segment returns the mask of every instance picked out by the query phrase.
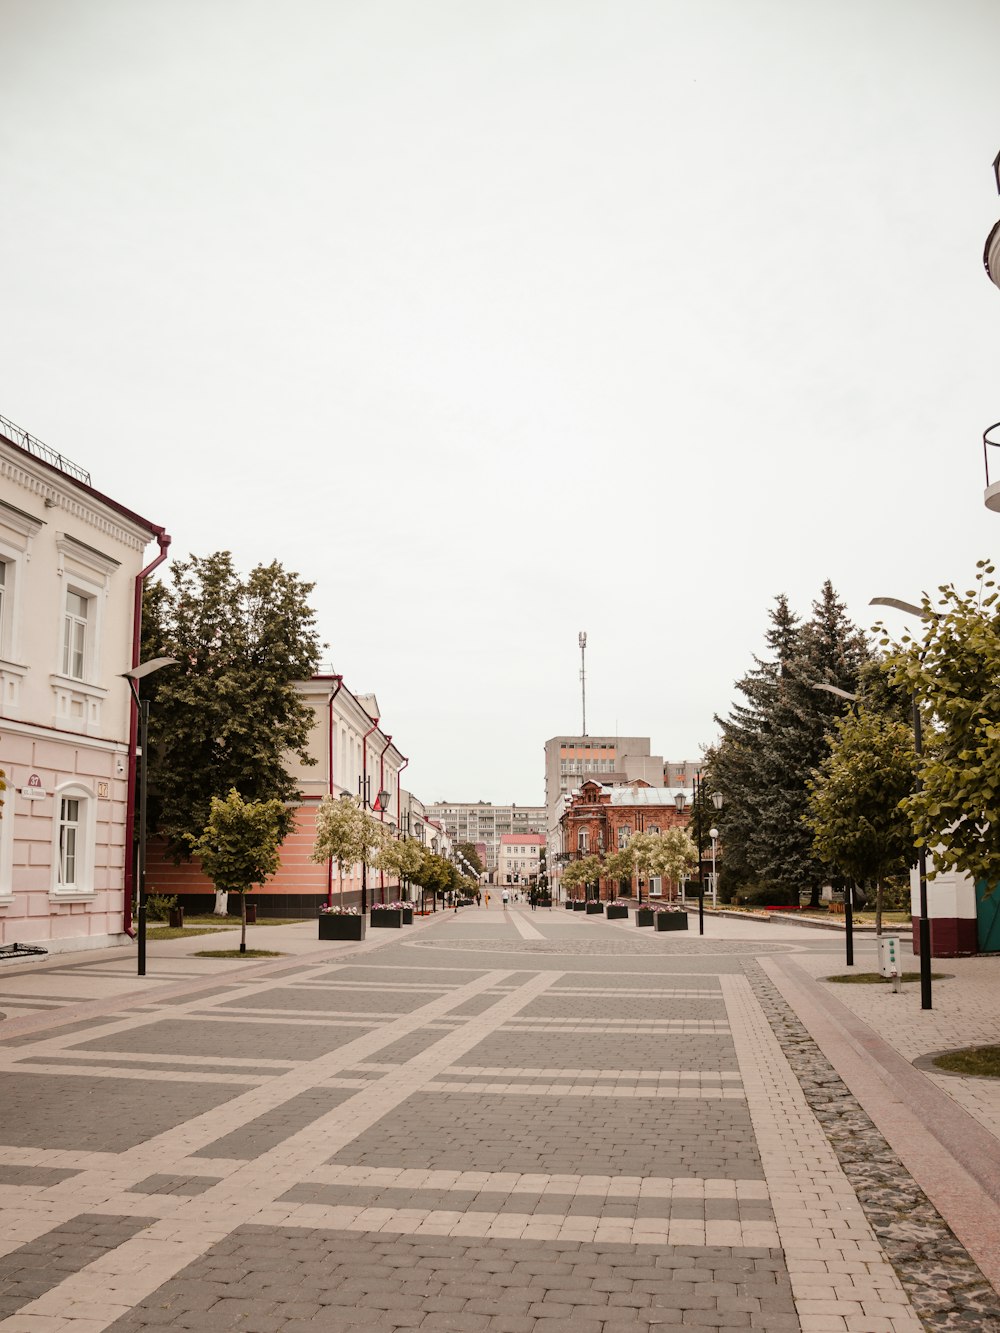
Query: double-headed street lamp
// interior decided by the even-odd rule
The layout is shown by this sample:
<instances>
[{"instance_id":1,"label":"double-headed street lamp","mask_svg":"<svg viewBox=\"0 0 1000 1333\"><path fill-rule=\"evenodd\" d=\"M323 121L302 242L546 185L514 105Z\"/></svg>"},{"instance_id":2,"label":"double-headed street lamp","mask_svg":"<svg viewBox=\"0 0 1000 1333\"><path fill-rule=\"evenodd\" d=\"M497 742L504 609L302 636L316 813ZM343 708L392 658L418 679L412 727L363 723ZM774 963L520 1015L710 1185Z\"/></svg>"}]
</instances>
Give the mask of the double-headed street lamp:
<instances>
[{"instance_id":1,"label":"double-headed street lamp","mask_svg":"<svg viewBox=\"0 0 1000 1333\"><path fill-rule=\"evenodd\" d=\"M176 663L177 659L166 656L146 661L121 674L126 679L139 716L139 732L137 758L141 755L139 794L139 830L136 885L138 965L136 974L143 977L146 973L146 931L147 903L145 890L148 757L148 729L150 702L148 698L140 698L137 682L162 668ZM128 811L128 818L132 819L132 812Z\"/></svg>"},{"instance_id":2,"label":"double-headed street lamp","mask_svg":"<svg viewBox=\"0 0 1000 1333\"><path fill-rule=\"evenodd\" d=\"M853 894L853 884L848 880L845 890L845 955L846 965L850 968L854 963L853 910L854 905ZM856 705L859 701L858 696L828 682L815 682L812 687L817 690L825 692Z\"/></svg>"},{"instance_id":3,"label":"double-headed street lamp","mask_svg":"<svg viewBox=\"0 0 1000 1333\"><path fill-rule=\"evenodd\" d=\"M704 779L697 773L694 778L694 788L693 811L696 817L696 830L698 861L698 873L699 935L704 935L704 880L702 855L703 845L704 799ZM715 876L715 859L718 830L712 829L709 834L712 839L713 869L713 901L717 907L717 892ZM687 800L686 792L678 791L674 798L677 811L683 813ZM714 807L718 812L723 808L724 798L722 792L714 792L711 798Z\"/></svg>"},{"instance_id":4,"label":"double-headed street lamp","mask_svg":"<svg viewBox=\"0 0 1000 1333\"><path fill-rule=\"evenodd\" d=\"M363 810L377 810L384 811L386 803L390 800L390 793L383 789L378 792L374 803L370 801L371 789L371 776L365 773L358 780L358 798ZM361 916L365 915L367 911L367 860L363 857L362 861Z\"/></svg>"},{"instance_id":5,"label":"double-headed street lamp","mask_svg":"<svg viewBox=\"0 0 1000 1333\"><path fill-rule=\"evenodd\" d=\"M918 938L919 944L921 991L921 1009L932 1009L931 948L927 887L926 854L922 841L917 850L919 897ZM919 791L921 787L920 769L922 754L922 731L918 699L916 693L912 697L912 714L916 763L915 791ZM888 606L924 620L933 618L930 612L912 603L891 597L874 597L869 604L875 606Z\"/></svg>"}]
</instances>

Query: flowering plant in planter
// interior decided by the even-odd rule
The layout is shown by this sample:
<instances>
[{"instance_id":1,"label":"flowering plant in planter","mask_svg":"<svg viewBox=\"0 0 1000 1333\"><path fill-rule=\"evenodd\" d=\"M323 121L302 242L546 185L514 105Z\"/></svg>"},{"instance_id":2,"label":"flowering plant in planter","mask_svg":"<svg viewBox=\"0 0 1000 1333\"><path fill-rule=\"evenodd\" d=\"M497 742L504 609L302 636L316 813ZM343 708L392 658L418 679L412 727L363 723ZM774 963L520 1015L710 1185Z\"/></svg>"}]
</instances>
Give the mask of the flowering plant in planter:
<instances>
[{"instance_id":1,"label":"flowering plant in planter","mask_svg":"<svg viewBox=\"0 0 1000 1333\"><path fill-rule=\"evenodd\" d=\"M360 909L356 906L345 906L337 904L330 905L322 904L319 910L321 915L349 915L356 916L360 915Z\"/></svg>"},{"instance_id":2,"label":"flowering plant in planter","mask_svg":"<svg viewBox=\"0 0 1000 1333\"><path fill-rule=\"evenodd\" d=\"M633 907L636 905L634 899L618 898L611 901L607 906L620 907Z\"/></svg>"},{"instance_id":3,"label":"flowering plant in planter","mask_svg":"<svg viewBox=\"0 0 1000 1333\"><path fill-rule=\"evenodd\" d=\"M660 913L676 913L683 914L686 910L678 904L670 903L653 903L649 905L649 910Z\"/></svg>"},{"instance_id":4,"label":"flowering plant in planter","mask_svg":"<svg viewBox=\"0 0 1000 1333\"><path fill-rule=\"evenodd\" d=\"M414 904L410 902L397 901L392 902L373 904L372 911L383 910L391 911L404 910L412 910Z\"/></svg>"}]
</instances>

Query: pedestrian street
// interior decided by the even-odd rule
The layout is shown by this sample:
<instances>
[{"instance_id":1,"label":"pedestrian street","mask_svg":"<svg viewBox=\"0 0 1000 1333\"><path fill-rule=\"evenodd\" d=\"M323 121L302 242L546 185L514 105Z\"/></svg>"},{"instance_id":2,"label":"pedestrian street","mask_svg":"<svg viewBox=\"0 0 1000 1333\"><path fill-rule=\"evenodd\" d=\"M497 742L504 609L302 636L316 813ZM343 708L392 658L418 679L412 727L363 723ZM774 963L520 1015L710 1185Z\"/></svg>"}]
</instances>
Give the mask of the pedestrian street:
<instances>
[{"instance_id":1,"label":"pedestrian street","mask_svg":"<svg viewBox=\"0 0 1000 1333\"><path fill-rule=\"evenodd\" d=\"M266 962L197 959L197 941L153 943L147 978L135 978L133 954L111 950L7 966L0 978L0 1333L231 1329L254 1333L420 1328L425 1333L634 1333L657 1326L841 1333L1000 1328L996 1248L1000 1151L987 1094L958 1096L908 1062L919 1097L874 1076L905 1058L881 1030L922 1021L912 985L890 1012L888 996L835 998L820 978L843 969L841 936L791 925L709 919L705 929L662 933L579 913L499 903L434 914L400 930L370 930L363 944L318 944L315 921L268 929L268 944L286 955ZM957 963L937 1021L960 1025L963 1008L947 1006L978 978ZM859 1081L855 1096L823 1047ZM874 945L861 939L859 961L873 966ZM920 1161L906 1159L922 1131Z\"/></svg>"}]
</instances>

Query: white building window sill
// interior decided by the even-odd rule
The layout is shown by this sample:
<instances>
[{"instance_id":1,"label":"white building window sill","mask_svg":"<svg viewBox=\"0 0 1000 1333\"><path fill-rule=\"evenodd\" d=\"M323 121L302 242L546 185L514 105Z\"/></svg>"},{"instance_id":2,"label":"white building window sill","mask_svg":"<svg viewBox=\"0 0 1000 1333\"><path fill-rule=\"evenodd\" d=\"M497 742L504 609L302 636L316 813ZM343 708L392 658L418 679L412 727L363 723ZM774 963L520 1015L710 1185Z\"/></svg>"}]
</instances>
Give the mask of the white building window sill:
<instances>
[{"instance_id":1,"label":"white building window sill","mask_svg":"<svg viewBox=\"0 0 1000 1333\"><path fill-rule=\"evenodd\" d=\"M50 903L54 905L61 904L68 904L93 901L97 896L95 891L75 891L65 890L63 891L51 891L48 896Z\"/></svg>"}]
</instances>

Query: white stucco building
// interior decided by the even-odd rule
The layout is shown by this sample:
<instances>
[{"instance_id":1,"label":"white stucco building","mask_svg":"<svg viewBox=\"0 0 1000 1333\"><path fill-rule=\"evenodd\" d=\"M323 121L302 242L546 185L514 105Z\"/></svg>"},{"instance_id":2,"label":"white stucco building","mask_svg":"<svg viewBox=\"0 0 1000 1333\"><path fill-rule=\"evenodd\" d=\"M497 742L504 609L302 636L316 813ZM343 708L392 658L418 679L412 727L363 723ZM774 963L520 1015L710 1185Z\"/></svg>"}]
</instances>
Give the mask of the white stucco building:
<instances>
[{"instance_id":1,"label":"white stucco building","mask_svg":"<svg viewBox=\"0 0 1000 1333\"><path fill-rule=\"evenodd\" d=\"M88 474L10 422L0 417L0 763L7 785L0 824L0 937L3 943L32 943L51 949L88 948L126 942L131 925L132 820L135 774L135 717L129 689L121 674L138 662L142 577L165 557L170 538L158 527L93 488ZM143 569L145 548L156 538L160 553Z\"/></svg>"}]
</instances>

